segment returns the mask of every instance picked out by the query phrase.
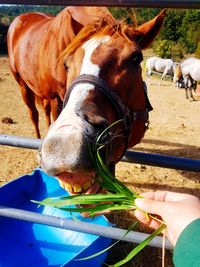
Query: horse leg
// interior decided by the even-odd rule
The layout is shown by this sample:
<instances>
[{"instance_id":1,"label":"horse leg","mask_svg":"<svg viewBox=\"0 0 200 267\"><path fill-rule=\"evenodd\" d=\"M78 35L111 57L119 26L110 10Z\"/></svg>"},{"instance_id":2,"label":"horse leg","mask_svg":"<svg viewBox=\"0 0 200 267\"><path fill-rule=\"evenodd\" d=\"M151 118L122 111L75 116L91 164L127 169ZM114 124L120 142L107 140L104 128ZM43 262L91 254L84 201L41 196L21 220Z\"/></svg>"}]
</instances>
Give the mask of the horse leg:
<instances>
[{"instance_id":1,"label":"horse leg","mask_svg":"<svg viewBox=\"0 0 200 267\"><path fill-rule=\"evenodd\" d=\"M196 93L197 85L197 81L193 81L194 92Z\"/></svg>"},{"instance_id":2,"label":"horse leg","mask_svg":"<svg viewBox=\"0 0 200 267\"><path fill-rule=\"evenodd\" d=\"M51 100L50 103L51 107L51 111L53 119L54 122L58 117L60 114L62 110L62 102L59 97L56 98Z\"/></svg>"},{"instance_id":3,"label":"horse leg","mask_svg":"<svg viewBox=\"0 0 200 267\"><path fill-rule=\"evenodd\" d=\"M194 101L195 101L192 90L193 90L194 81L190 75L188 80L189 84L190 96L190 98Z\"/></svg>"},{"instance_id":4,"label":"horse leg","mask_svg":"<svg viewBox=\"0 0 200 267\"><path fill-rule=\"evenodd\" d=\"M43 102L43 107L45 115L46 121L47 129L48 131L49 126L50 128L51 122L51 111L50 100L46 99L44 99Z\"/></svg>"},{"instance_id":5,"label":"horse leg","mask_svg":"<svg viewBox=\"0 0 200 267\"><path fill-rule=\"evenodd\" d=\"M184 83L185 91L186 99L189 99L188 92L189 88L189 84L188 77L184 77Z\"/></svg>"},{"instance_id":6,"label":"horse leg","mask_svg":"<svg viewBox=\"0 0 200 267\"><path fill-rule=\"evenodd\" d=\"M195 101L194 95L193 94L193 90L192 92L193 88L191 87L189 88L190 92L190 96L191 100Z\"/></svg>"},{"instance_id":7,"label":"horse leg","mask_svg":"<svg viewBox=\"0 0 200 267\"><path fill-rule=\"evenodd\" d=\"M24 102L27 106L29 111L29 114L35 130L36 136L37 138L41 138L41 137L39 129L39 114L36 108L35 101L35 95L33 91L26 85L22 79L20 79L18 80L22 96Z\"/></svg>"},{"instance_id":8,"label":"horse leg","mask_svg":"<svg viewBox=\"0 0 200 267\"><path fill-rule=\"evenodd\" d=\"M161 77L159 84L160 87L161 85L161 83L164 79L165 76L164 73Z\"/></svg>"},{"instance_id":9,"label":"horse leg","mask_svg":"<svg viewBox=\"0 0 200 267\"><path fill-rule=\"evenodd\" d=\"M194 101L195 100L193 94L192 90L194 89L191 87L189 88L190 92L190 98Z\"/></svg>"},{"instance_id":10,"label":"horse leg","mask_svg":"<svg viewBox=\"0 0 200 267\"><path fill-rule=\"evenodd\" d=\"M162 75L160 81L159 86L161 86L161 83L164 79L167 74L167 70L165 70Z\"/></svg>"},{"instance_id":11,"label":"horse leg","mask_svg":"<svg viewBox=\"0 0 200 267\"><path fill-rule=\"evenodd\" d=\"M147 82L149 86L151 85L150 80L150 78L151 74L152 74L150 69L148 69L147 72Z\"/></svg>"},{"instance_id":12,"label":"horse leg","mask_svg":"<svg viewBox=\"0 0 200 267\"><path fill-rule=\"evenodd\" d=\"M185 91L186 99L189 99L188 94L188 88L185 88Z\"/></svg>"}]
</instances>

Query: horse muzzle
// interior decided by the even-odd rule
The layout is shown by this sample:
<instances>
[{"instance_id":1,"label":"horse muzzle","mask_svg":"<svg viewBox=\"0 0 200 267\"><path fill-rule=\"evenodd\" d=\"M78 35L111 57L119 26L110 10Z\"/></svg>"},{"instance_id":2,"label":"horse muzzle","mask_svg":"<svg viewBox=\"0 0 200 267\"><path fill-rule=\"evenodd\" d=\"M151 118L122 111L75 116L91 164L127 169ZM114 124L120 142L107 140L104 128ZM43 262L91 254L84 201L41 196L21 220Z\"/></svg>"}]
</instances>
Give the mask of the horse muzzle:
<instances>
[{"instance_id":1,"label":"horse muzzle","mask_svg":"<svg viewBox=\"0 0 200 267\"><path fill-rule=\"evenodd\" d=\"M50 129L46 138L45 138L40 150L40 162L41 168L49 174L58 178L60 184L64 189L72 194L77 194L81 193L92 194L96 193L99 189L99 186L96 182L95 176L96 174L91 161L89 150L89 146L95 142L95 139L102 130L92 125L85 120L81 119L82 123L82 127L79 123L76 123L69 120L65 121L68 123L63 122L59 126L53 125Z\"/></svg>"},{"instance_id":2,"label":"horse muzzle","mask_svg":"<svg viewBox=\"0 0 200 267\"><path fill-rule=\"evenodd\" d=\"M60 130L56 132L52 135L50 135L45 138L41 148L41 167L49 174L54 176L65 171L74 173L87 172L91 172L91 163L89 159L88 146L88 141L85 135L79 130L73 126L67 126Z\"/></svg>"}]
</instances>

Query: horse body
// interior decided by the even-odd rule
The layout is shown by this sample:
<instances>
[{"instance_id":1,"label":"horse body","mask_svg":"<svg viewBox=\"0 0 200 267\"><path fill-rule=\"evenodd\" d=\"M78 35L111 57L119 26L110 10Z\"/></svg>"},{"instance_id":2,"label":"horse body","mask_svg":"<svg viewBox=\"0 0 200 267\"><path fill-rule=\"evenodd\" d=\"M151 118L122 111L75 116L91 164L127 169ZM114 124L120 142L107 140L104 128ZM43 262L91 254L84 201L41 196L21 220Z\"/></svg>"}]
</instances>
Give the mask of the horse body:
<instances>
[{"instance_id":1,"label":"horse body","mask_svg":"<svg viewBox=\"0 0 200 267\"><path fill-rule=\"evenodd\" d=\"M94 182L95 171L91 163L87 146L95 142L96 136L115 121L121 118L121 123L110 129L108 134L104 136L102 141L107 152L105 161L108 166L115 164L122 156L126 149L139 143L145 132L148 117L140 65L142 58L141 48L147 48L159 31L165 14L164 10L152 20L135 29L130 25L116 22L105 8L70 7L62 11L57 17L53 17L36 13L22 15L15 19L9 31L8 44L11 69L20 86L23 98L29 109L36 127L36 133L39 134L38 121L33 115L36 111L34 104L34 96L36 95L45 101L47 106L53 103L55 111L64 102L63 109L52 124L42 145L40 153L41 159L41 167L50 174L58 177L61 184L65 189L74 193L96 193L100 187ZM90 19L87 25L86 19Z\"/></svg>"},{"instance_id":2,"label":"horse body","mask_svg":"<svg viewBox=\"0 0 200 267\"><path fill-rule=\"evenodd\" d=\"M73 20L67 8L56 17L51 16L39 13L34 13L24 14L16 18L10 26L8 34L8 46L10 65L12 71L20 87L23 99L29 109L30 116L34 125L36 131L37 137L40 137L38 125L38 113L35 104L35 95L44 99L53 100L59 105L64 96L66 88L66 73L63 67L63 63L58 60L61 53L72 40L78 31L78 25L72 26ZM55 113L57 112L57 107L55 107ZM58 115L55 115L55 120Z\"/></svg>"},{"instance_id":3,"label":"horse body","mask_svg":"<svg viewBox=\"0 0 200 267\"><path fill-rule=\"evenodd\" d=\"M190 63L190 68L189 70L191 78L195 81L198 82L200 81L200 59L195 60L191 65Z\"/></svg>"},{"instance_id":4,"label":"horse body","mask_svg":"<svg viewBox=\"0 0 200 267\"><path fill-rule=\"evenodd\" d=\"M169 76L173 77L175 65L173 61L174 60L169 59L165 59L158 57L154 56L147 59L146 64L148 80L149 85L150 83L150 77L154 71L158 72L162 74L160 82L160 85L162 81L166 76L167 75L171 75Z\"/></svg>"},{"instance_id":5,"label":"horse body","mask_svg":"<svg viewBox=\"0 0 200 267\"><path fill-rule=\"evenodd\" d=\"M194 100L192 89L196 84L197 81L200 81L200 60L192 57L193 58L188 58L182 61L179 66L177 66L174 77L174 80L175 84L179 84L183 79L184 89L185 87L186 98L189 98L188 94L188 90L190 93L190 97Z\"/></svg>"},{"instance_id":6,"label":"horse body","mask_svg":"<svg viewBox=\"0 0 200 267\"><path fill-rule=\"evenodd\" d=\"M20 15L14 20L9 29L8 36L8 50L11 70L20 86L23 99L27 106L28 106L31 119L35 128L37 137L40 138L40 134L38 126L38 113L35 104L35 94L42 99L50 100L44 106L45 113L48 121L50 121L49 112L46 112L46 108L48 103L48 111L51 108L54 120L57 118L60 112L59 106L62 106L62 102L66 89L67 72L63 66L63 62L58 60L63 50L71 43L73 39L83 26L88 23L99 19L99 15L107 16L108 11L106 9L102 8L67 7L55 17L50 15L39 13L31 13ZM87 14L92 12L92 18ZM110 22L113 17L109 14ZM75 16L76 20L72 17Z\"/></svg>"}]
</instances>

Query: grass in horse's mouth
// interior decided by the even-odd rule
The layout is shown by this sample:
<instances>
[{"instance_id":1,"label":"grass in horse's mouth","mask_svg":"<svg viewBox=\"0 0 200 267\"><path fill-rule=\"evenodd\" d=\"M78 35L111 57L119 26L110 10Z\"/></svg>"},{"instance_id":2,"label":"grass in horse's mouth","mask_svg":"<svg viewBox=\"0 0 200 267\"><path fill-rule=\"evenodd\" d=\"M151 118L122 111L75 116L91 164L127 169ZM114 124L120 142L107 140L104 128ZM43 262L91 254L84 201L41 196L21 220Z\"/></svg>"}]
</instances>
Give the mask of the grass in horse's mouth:
<instances>
[{"instance_id":1,"label":"grass in horse's mouth","mask_svg":"<svg viewBox=\"0 0 200 267\"><path fill-rule=\"evenodd\" d=\"M97 173L97 176L95 177L95 181L101 188L110 193L87 194L83 194L67 196L61 196L53 198L48 198L41 201L33 201L41 205L45 205L55 207L65 211L74 212L87 212L90 216L94 216L100 213L109 211L120 210L133 210L137 209L134 203L135 199L141 197L130 189L116 178L115 176L111 174L108 168L104 163L100 155L100 151L105 146L101 142L103 135L107 129L100 134L95 143L91 146L89 146L89 151L92 162ZM112 266L121 266L130 260L144 248L153 238L161 233L165 227L164 223L156 230L146 239L137 246L121 261ZM93 255L81 260L85 260L98 255ZM147 219L149 215L151 217L153 216L147 213ZM103 249L102 253L106 251ZM107 128L113 127L112 125ZM77 205L75 207L71 205ZM119 122L118 120L115 124Z\"/></svg>"}]
</instances>

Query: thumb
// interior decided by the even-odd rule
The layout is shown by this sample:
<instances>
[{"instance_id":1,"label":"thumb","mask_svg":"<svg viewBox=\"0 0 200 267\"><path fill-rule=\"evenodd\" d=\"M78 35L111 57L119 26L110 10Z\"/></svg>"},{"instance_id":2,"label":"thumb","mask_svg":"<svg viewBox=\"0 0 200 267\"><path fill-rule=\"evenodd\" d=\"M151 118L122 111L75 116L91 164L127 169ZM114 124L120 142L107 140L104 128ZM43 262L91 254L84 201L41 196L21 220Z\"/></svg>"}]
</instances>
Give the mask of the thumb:
<instances>
[{"instance_id":1,"label":"thumb","mask_svg":"<svg viewBox=\"0 0 200 267\"><path fill-rule=\"evenodd\" d=\"M152 200L147 199L137 198L135 201L136 208L140 208L138 209L148 212L146 213L156 214L162 216L162 214L166 207L166 203L164 202Z\"/></svg>"}]
</instances>

